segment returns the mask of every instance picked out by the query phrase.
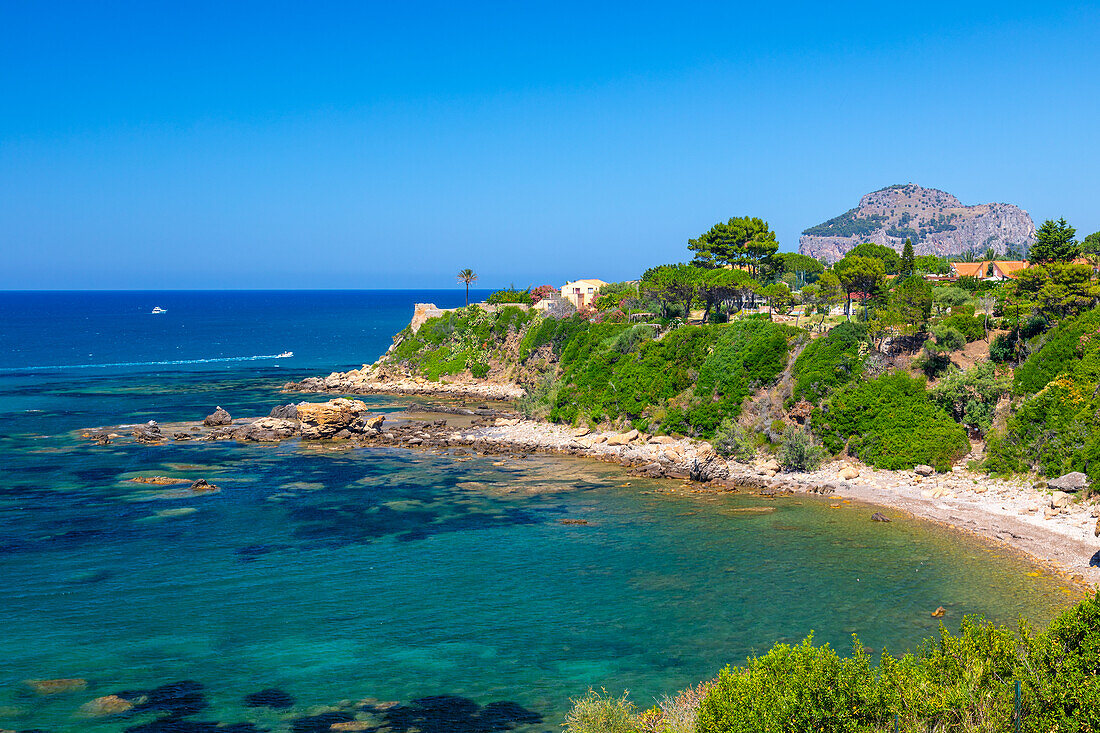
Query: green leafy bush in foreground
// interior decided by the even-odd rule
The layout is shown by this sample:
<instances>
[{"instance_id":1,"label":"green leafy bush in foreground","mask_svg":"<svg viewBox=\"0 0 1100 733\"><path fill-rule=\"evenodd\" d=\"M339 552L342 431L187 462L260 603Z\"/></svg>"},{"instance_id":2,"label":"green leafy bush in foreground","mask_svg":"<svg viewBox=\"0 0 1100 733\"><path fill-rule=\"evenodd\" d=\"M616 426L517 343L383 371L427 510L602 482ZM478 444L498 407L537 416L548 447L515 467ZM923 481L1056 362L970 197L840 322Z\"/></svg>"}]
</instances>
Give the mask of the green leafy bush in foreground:
<instances>
[{"instance_id":1,"label":"green leafy bush in foreground","mask_svg":"<svg viewBox=\"0 0 1100 733\"><path fill-rule=\"evenodd\" d=\"M1021 729L1029 733L1100 733L1100 602L1093 594L1056 618L1046 630L1036 633L1022 621L1016 632L975 617L966 617L957 636L941 626L939 636L925 641L917 651L897 658L884 651L875 666L857 638L853 637L853 654L843 659L829 645L814 646L812 636L799 645L776 644L766 655L749 658L744 666L725 669L706 687L695 717L694 733L844 733L893 731L895 723L905 733L971 733L1013 730L1014 682L1020 681L1022 694ZM674 728L658 708L639 715L628 699L590 692L565 720L568 733L663 733Z\"/></svg>"},{"instance_id":2,"label":"green leafy bush in foreground","mask_svg":"<svg viewBox=\"0 0 1100 733\"><path fill-rule=\"evenodd\" d=\"M836 392L823 408L815 411L812 426L830 452L839 453L847 445L850 452L868 464L885 469L906 469L921 463L931 465L940 470L947 470L953 462L967 453L970 447L966 432L939 406L932 401L922 379L915 379L903 373L889 373L870 381L851 384Z\"/></svg>"}]
</instances>

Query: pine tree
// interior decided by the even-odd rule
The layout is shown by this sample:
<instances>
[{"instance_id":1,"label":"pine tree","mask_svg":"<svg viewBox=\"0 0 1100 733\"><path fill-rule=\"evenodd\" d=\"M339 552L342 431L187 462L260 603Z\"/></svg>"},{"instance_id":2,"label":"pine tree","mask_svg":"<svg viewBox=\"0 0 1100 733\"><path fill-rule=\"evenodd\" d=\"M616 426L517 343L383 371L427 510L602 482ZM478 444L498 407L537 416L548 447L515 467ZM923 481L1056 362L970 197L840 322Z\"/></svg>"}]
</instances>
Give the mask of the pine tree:
<instances>
[{"instance_id":1,"label":"pine tree","mask_svg":"<svg viewBox=\"0 0 1100 733\"><path fill-rule=\"evenodd\" d=\"M1039 228L1036 233L1036 241L1031 247L1028 254L1031 264L1043 264L1053 262L1070 262L1080 255L1080 246L1075 239L1076 229L1069 225L1063 217L1057 222L1048 219Z\"/></svg>"},{"instance_id":2,"label":"pine tree","mask_svg":"<svg viewBox=\"0 0 1100 733\"><path fill-rule=\"evenodd\" d=\"M914 249L910 238L906 238L903 250L901 266L899 269L899 277L908 276L913 274L915 270L915 258Z\"/></svg>"}]
</instances>

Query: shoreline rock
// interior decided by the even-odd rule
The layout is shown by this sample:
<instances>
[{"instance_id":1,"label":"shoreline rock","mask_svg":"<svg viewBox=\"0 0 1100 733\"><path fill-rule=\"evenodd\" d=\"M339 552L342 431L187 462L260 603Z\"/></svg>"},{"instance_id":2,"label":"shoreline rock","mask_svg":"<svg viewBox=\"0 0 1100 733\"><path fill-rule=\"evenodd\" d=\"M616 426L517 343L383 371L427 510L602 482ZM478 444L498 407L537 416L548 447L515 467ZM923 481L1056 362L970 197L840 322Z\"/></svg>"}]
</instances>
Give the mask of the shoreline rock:
<instances>
[{"instance_id":1,"label":"shoreline rock","mask_svg":"<svg viewBox=\"0 0 1100 733\"><path fill-rule=\"evenodd\" d=\"M479 382L434 382L421 377L403 377L389 378L365 365L362 369L331 373L326 377L311 377L298 382L283 384L282 391L289 393L384 394L459 397L500 401L515 400L526 396L526 390L518 385L507 383Z\"/></svg>"}]
</instances>

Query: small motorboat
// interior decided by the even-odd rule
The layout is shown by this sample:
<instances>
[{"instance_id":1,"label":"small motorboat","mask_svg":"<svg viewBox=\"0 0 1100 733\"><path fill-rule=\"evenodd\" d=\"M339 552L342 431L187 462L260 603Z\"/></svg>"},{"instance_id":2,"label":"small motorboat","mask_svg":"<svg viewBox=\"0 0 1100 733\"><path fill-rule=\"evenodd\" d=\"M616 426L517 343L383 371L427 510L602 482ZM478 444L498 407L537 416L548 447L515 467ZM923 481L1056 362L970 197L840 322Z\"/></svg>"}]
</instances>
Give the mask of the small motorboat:
<instances>
[{"instance_id":1,"label":"small motorboat","mask_svg":"<svg viewBox=\"0 0 1100 733\"><path fill-rule=\"evenodd\" d=\"M291 351L284 351L276 356L275 358L288 358L293 357L293 352Z\"/></svg>"},{"instance_id":2,"label":"small motorboat","mask_svg":"<svg viewBox=\"0 0 1100 733\"><path fill-rule=\"evenodd\" d=\"M158 306L157 306L152 309L151 314L162 314L167 312L167 310Z\"/></svg>"}]
</instances>

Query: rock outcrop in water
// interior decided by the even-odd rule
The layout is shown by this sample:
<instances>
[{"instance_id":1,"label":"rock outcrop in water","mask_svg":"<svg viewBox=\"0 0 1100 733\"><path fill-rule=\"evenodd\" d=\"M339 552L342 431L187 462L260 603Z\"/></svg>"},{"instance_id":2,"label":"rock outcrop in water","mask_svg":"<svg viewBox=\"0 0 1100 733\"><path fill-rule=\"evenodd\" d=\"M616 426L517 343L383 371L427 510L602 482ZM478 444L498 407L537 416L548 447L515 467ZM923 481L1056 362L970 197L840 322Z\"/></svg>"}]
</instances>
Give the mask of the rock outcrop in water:
<instances>
[{"instance_id":1,"label":"rock outcrop in water","mask_svg":"<svg viewBox=\"0 0 1100 733\"><path fill-rule=\"evenodd\" d=\"M232 424L232 418L229 412L220 406L217 406L214 412L203 420L203 424L208 427L219 426L223 426Z\"/></svg>"},{"instance_id":2,"label":"rock outcrop in water","mask_svg":"<svg viewBox=\"0 0 1100 733\"><path fill-rule=\"evenodd\" d=\"M1012 204L996 203L965 206L954 196L943 191L908 184L892 186L864 195L857 207L835 218L805 230L799 240L799 252L829 263L837 261L857 245L868 242L889 246L901 252L906 238L911 239L916 255L952 256L972 251L984 252L991 247L1000 256L1011 246L1022 252L1034 242L1035 225L1027 212Z\"/></svg>"}]
</instances>

